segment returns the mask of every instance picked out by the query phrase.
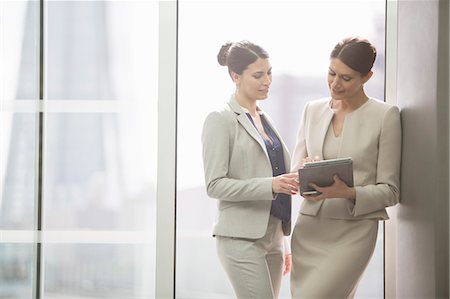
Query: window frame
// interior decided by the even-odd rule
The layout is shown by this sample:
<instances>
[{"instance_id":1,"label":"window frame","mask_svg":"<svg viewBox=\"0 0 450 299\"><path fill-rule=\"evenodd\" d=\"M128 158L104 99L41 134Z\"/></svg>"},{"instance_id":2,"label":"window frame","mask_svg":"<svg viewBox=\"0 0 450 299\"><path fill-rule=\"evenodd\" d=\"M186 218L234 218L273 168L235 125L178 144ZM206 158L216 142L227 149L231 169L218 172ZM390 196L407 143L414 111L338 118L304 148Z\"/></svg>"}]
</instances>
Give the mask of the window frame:
<instances>
[{"instance_id":1,"label":"window frame","mask_svg":"<svg viewBox=\"0 0 450 299\"><path fill-rule=\"evenodd\" d=\"M177 143L177 84L178 0L164 0L159 2L159 21L158 118L157 190L156 255L156 285L155 294L156 298L175 297L175 286L176 214L176 187L177 165L176 157ZM31 231L0 231L1 243L14 242L33 243L35 257L33 291L35 298L41 298L43 293L43 260L45 243L56 242L62 232L43 232L42 214L43 206L43 171L45 139L45 112L71 108L56 101L45 101L45 54L46 0L35 2L39 7L38 27L39 49L39 71L38 78L39 94L35 105L26 103L19 105L5 101L2 106L13 112L32 109L37 116L36 135L37 142L35 196L35 229ZM395 105L397 101L397 42L398 0L386 0L386 60L385 91L387 102ZM391 220L384 224L384 292L385 298L395 297L396 293L395 279L396 223L396 208L390 208ZM74 231L67 237L71 240L82 243L92 238L100 239L103 244L118 242L124 238L131 243L140 243L146 232L94 232L85 237ZM99 103L95 101L91 103L84 103L88 108L104 112L119 109L116 101L103 101Z\"/></svg>"}]
</instances>

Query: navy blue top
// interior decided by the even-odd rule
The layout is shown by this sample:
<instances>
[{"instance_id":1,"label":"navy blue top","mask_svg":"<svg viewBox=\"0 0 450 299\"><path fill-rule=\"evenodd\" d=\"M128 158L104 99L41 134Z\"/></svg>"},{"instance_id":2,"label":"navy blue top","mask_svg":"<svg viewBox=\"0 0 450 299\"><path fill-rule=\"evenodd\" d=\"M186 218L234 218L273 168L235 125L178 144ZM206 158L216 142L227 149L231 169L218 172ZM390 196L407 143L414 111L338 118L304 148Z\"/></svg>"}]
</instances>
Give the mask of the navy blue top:
<instances>
[{"instance_id":1,"label":"navy blue top","mask_svg":"<svg viewBox=\"0 0 450 299\"><path fill-rule=\"evenodd\" d=\"M274 131L265 118L264 115L260 115L261 120L264 130L270 139L270 140L263 138L265 144L272 168L273 176L277 176L286 173L286 167L284 161L284 157L282 144L280 140ZM283 193L277 193L275 198L272 202L271 210L271 214L285 222L289 222L291 219L291 196ZM256 129L256 126L250 114L248 112L247 115L250 120Z\"/></svg>"}]
</instances>

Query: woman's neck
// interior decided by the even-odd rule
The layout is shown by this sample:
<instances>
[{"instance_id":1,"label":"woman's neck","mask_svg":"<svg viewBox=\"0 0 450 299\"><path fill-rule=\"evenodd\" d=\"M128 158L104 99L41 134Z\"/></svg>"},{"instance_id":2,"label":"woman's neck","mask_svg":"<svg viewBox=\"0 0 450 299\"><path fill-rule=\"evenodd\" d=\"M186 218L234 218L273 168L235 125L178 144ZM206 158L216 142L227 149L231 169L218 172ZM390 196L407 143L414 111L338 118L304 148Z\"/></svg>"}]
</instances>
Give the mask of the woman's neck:
<instances>
[{"instance_id":1,"label":"woman's neck","mask_svg":"<svg viewBox=\"0 0 450 299\"><path fill-rule=\"evenodd\" d=\"M364 92L360 95L349 99L344 99L338 100L332 99L332 106L333 110L337 110L343 112L351 112L356 110L367 102L369 98L368 98Z\"/></svg>"},{"instance_id":2,"label":"woman's neck","mask_svg":"<svg viewBox=\"0 0 450 299\"><path fill-rule=\"evenodd\" d=\"M239 105L247 109L251 115L252 116L257 116L257 109L256 100L253 100L248 98L237 92L235 94L236 101L240 104Z\"/></svg>"}]
</instances>

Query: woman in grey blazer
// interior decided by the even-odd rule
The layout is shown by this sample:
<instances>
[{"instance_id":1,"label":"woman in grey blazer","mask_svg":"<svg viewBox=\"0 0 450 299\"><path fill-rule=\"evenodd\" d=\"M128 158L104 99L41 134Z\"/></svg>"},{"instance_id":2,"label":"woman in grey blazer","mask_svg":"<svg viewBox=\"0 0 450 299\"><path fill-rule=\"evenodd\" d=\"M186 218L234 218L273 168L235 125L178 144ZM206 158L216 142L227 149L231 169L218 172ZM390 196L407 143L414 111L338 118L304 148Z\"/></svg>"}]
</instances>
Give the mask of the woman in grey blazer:
<instances>
[{"instance_id":1,"label":"woman in grey blazer","mask_svg":"<svg viewBox=\"0 0 450 299\"><path fill-rule=\"evenodd\" d=\"M211 112L205 120L202 135L204 169L207 192L210 197L218 199L218 212L213 234L216 238L218 255L238 298L278 298L283 270L290 271L290 255L285 254L283 240L285 235L290 235L291 195L296 193L298 188L298 175L286 173L290 166L290 155L286 147L269 116L257 106L257 101L266 99L272 79L271 68L267 52L260 47L247 41L227 43L219 50L218 61L222 66L226 66L236 88L228 103L222 110Z\"/></svg>"},{"instance_id":2,"label":"woman in grey blazer","mask_svg":"<svg viewBox=\"0 0 450 299\"><path fill-rule=\"evenodd\" d=\"M353 298L357 285L374 251L378 228L378 221L388 219L385 208L397 204L399 200L399 178L401 154L401 129L399 108L366 96L364 85L372 76L372 68L376 55L376 50L370 42L361 38L347 38L337 44L331 53L328 74L328 84L331 97L306 103L300 125L292 163L292 170L297 170L313 157L320 159L328 159L344 157L352 157L354 170L354 187L349 187L335 175L333 185L326 187L313 186L322 194L314 196L305 196L300 209L300 213L292 235L292 252L291 291L293 298Z\"/></svg>"}]
</instances>

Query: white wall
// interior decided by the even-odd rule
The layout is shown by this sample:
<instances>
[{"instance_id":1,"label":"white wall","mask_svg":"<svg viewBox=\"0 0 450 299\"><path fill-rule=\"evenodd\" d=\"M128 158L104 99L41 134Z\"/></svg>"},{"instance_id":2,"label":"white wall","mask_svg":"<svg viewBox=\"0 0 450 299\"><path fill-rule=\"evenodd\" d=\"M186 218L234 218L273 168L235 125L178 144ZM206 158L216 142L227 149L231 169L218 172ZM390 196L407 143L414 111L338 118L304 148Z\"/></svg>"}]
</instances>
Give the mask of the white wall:
<instances>
[{"instance_id":1,"label":"white wall","mask_svg":"<svg viewBox=\"0 0 450 299\"><path fill-rule=\"evenodd\" d=\"M398 103L402 112L403 144L401 204L398 209L397 236L397 298L449 298L449 150L449 22L448 1L430 0L426 1L398 1Z\"/></svg>"}]
</instances>

